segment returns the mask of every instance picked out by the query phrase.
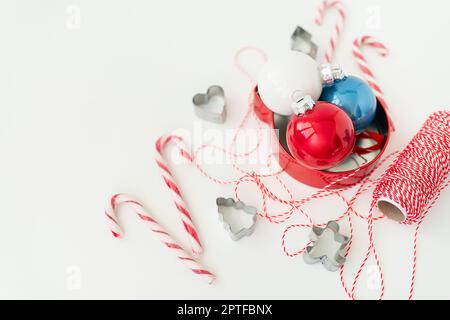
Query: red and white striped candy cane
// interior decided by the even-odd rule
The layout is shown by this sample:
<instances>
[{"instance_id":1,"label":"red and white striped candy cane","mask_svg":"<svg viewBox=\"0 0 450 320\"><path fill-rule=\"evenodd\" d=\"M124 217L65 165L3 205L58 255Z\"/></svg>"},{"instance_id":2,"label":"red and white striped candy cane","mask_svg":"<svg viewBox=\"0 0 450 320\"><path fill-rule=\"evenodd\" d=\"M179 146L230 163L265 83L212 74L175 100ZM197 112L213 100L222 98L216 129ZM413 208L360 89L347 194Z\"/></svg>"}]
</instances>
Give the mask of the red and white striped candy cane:
<instances>
[{"instance_id":1,"label":"red and white striped candy cane","mask_svg":"<svg viewBox=\"0 0 450 320\"><path fill-rule=\"evenodd\" d=\"M193 160L183 143L182 138L177 136L163 136L156 141L156 149L157 153L155 159L164 180L171 193L173 199L176 207L179 212L184 227L188 235L193 255L197 257L201 255L203 251L199 238L198 233L193 223L191 215L188 210L185 202L183 199L180 189L175 182L172 174L167 163L164 158L163 154L165 147L171 143L175 143L182 157L186 159L187 161L192 162Z\"/></svg>"},{"instance_id":2,"label":"red and white striped candy cane","mask_svg":"<svg viewBox=\"0 0 450 320\"><path fill-rule=\"evenodd\" d=\"M165 230L144 208L139 202L128 196L123 194L118 194L111 198L110 207L105 212L107 222L114 237L121 238L123 234L123 232L118 222L117 214L119 205L128 205L132 207L139 218L146 223L147 226L158 236L165 246L171 250L186 267L192 271L195 275L199 276L210 284L214 283L215 276L197 262L177 243L173 239Z\"/></svg>"},{"instance_id":3,"label":"red and white striped candy cane","mask_svg":"<svg viewBox=\"0 0 450 320\"><path fill-rule=\"evenodd\" d=\"M341 1L333 0L335 1L324 0L320 7L318 9L318 13L317 17L315 21L318 26L322 25L324 20L325 15L327 10L331 9L335 9L339 12L339 17L338 21L334 27L332 35L330 39L329 46L326 51L324 59L324 63L331 63L333 59L334 55L336 51L337 45L345 25L346 17L345 9L343 4Z\"/></svg>"},{"instance_id":4,"label":"red and white striped candy cane","mask_svg":"<svg viewBox=\"0 0 450 320\"><path fill-rule=\"evenodd\" d=\"M381 56L386 57L389 53L389 51L385 45L378 41L372 36L367 35L360 38L355 39L353 45L353 54L355 59L365 78L374 91L377 98L387 107L386 101L382 90L378 82L375 78L375 76L371 68L369 67L368 62L362 52L362 48L365 46L369 46L375 48ZM395 131L395 129L390 112L387 110L389 120Z\"/></svg>"}]
</instances>

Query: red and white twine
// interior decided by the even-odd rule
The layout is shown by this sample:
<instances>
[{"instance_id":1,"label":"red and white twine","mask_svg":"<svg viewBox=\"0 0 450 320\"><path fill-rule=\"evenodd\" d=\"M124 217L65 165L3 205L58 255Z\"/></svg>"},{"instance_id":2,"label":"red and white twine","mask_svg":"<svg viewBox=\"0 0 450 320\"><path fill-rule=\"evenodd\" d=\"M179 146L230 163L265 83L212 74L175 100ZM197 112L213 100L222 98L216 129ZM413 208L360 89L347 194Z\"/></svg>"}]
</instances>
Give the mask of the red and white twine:
<instances>
[{"instance_id":1,"label":"red and white twine","mask_svg":"<svg viewBox=\"0 0 450 320\"><path fill-rule=\"evenodd\" d=\"M391 203L395 203L406 212L406 220L400 223L407 225L416 225L413 243L413 262L409 295L409 300L413 298L415 285L417 262L417 245L419 230L421 224L439 197L442 191L449 185L450 161L450 111L441 111L431 115L422 128L403 151L399 154L394 162L376 183L370 210L368 229L369 233L369 247L366 256L357 273L352 290L353 297L357 281L371 253L373 253L382 277L381 268L375 247L373 233L373 215L378 201L388 199ZM382 287L380 299L384 297L384 282L382 279Z\"/></svg>"},{"instance_id":2,"label":"red and white twine","mask_svg":"<svg viewBox=\"0 0 450 320\"><path fill-rule=\"evenodd\" d=\"M123 232L119 224L117 215L119 206L124 205L131 206L141 221L143 221L151 230L155 234L159 237L162 242L171 252L175 254L180 261L194 274L210 284L214 283L215 276L201 265L178 244L169 234L145 209L138 201L124 194L117 194L111 199L109 208L105 212L107 222L114 237L119 238L123 237Z\"/></svg>"},{"instance_id":3,"label":"red and white twine","mask_svg":"<svg viewBox=\"0 0 450 320\"><path fill-rule=\"evenodd\" d=\"M315 22L319 26L323 24L326 13L332 9L336 9L338 13L338 21L334 26L332 34L330 39L329 44L324 57L324 63L331 63L335 54L337 47L339 41L345 25L346 19L346 14L344 6L342 2L335 0L324 0L318 9L318 13Z\"/></svg>"},{"instance_id":4,"label":"red and white twine","mask_svg":"<svg viewBox=\"0 0 450 320\"><path fill-rule=\"evenodd\" d=\"M406 215L406 219L402 224L410 225L420 223L428 212L430 207L434 204L442 189L446 187L446 183L450 170L450 111L442 111L434 114L427 120L423 127L406 148L398 157L394 165L389 168L381 178L380 182L374 190L374 205L378 200L386 199L404 209Z\"/></svg>"},{"instance_id":5,"label":"red and white twine","mask_svg":"<svg viewBox=\"0 0 450 320\"><path fill-rule=\"evenodd\" d=\"M254 184L262 196L262 210L257 213L260 217L273 224L284 224L296 216L307 221L289 226L285 229L281 241L283 251L290 257L296 257L304 252L309 243L293 252L288 249L287 236L293 229L327 225L328 221L317 220L303 208L305 204L332 196L343 202L346 210L337 214L335 221L349 223L350 243L347 249L346 258L350 256L355 232L353 219L357 218L367 222L369 241L367 250L362 262L353 279L351 286L347 286L345 265L340 271L340 281L348 298L356 299L359 279L369 259L373 256L380 275L381 285L379 299L383 299L385 294L384 277L380 260L375 244L375 223L383 219L383 216L375 216L376 200L379 194L399 200L409 214L406 224L417 223L414 239L413 266L409 298L413 297L416 272L417 254L417 239L421 222L437 199L441 191L447 186L450 162L450 111L434 114L401 155L397 152L386 157L367 175L359 185L352 187L345 187L339 190L330 190L331 187L348 179L356 173L330 182L329 186L310 195L301 197L290 190L282 179L283 170L264 175L251 171L247 171L237 165L244 157L249 156L261 147L261 125L256 117L250 104L249 108L237 130L229 148L205 144L191 154L184 145L180 137L172 136L165 136L159 139L156 144L157 156L156 161L165 181L171 192L190 240L193 253L197 255L202 252L201 245L190 214L163 156L163 149L170 143L175 143L182 157L195 166L206 177L214 183L234 186L235 198L241 200L239 189L244 184ZM199 275L210 283L214 280L214 276L191 258L179 245L175 243L153 218L148 215L139 203L125 196L119 195L113 198L110 209L106 212L107 218L114 236L118 237L122 234L115 213L120 202L131 205L143 221L148 222L153 231L162 237L163 241L194 274ZM206 171L199 160L201 153L209 149L223 153L235 160L231 166L242 176L237 179L225 180L214 176ZM251 118L258 123L258 140L250 151L239 154L235 152L237 137ZM358 212L353 208L361 195L375 187L374 200L367 216ZM287 196L277 195L266 186L265 179L274 178ZM381 178L375 178L375 173L387 162L391 160L395 155L397 158ZM287 208L279 213L268 213L268 201L283 205ZM381 53L387 54L387 49L372 39L365 37L363 42L379 49ZM321 11L321 19L325 10L332 5L337 7L340 1L325 1ZM365 70L375 80L362 54L358 54ZM344 191L350 192L355 189L355 194L349 199L343 196ZM334 39L332 52L328 56L331 61L336 44ZM371 81L371 87L380 89L375 81ZM272 158L274 154L269 154L267 164ZM342 10L341 18L345 18L345 14ZM342 28L336 30L339 35Z\"/></svg>"},{"instance_id":6,"label":"red and white twine","mask_svg":"<svg viewBox=\"0 0 450 320\"><path fill-rule=\"evenodd\" d=\"M346 266L342 267L340 274L341 283L346 293L350 299L357 299L356 292L360 277L371 256L374 258L380 277L380 288L379 299L383 299L385 294L385 282L380 260L375 244L375 234L374 227L375 222L384 218L383 216L374 216L378 199L389 199L392 203L396 203L407 212L407 218L402 224L408 225L412 224L416 226L413 243L413 258L409 296L409 300L413 298L415 285L417 262L417 244L420 225L443 191L449 185L450 161L450 111L444 111L433 114L403 152L396 152L385 158L360 184L357 191L349 202L341 196L347 207L345 213L337 218L336 221L347 220L350 228L350 243L347 250L346 258L352 248L354 233L352 219L353 215L367 221L369 244L364 258L353 279L351 287L347 286L344 276ZM356 212L353 208L356 200L364 193L375 186L372 203L367 217ZM282 239L283 250L288 256L293 257L303 254L309 243L302 249L293 252L287 251L286 236L292 230L298 228L310 228L316 225L324 227L324 223L308 223L288 226L283 234ZM373 178L375 171L396 154L396 159L379 179ZM304 212L300 212L306 216Z\"/></svg>"},{"instance_id":7,"label":"red and white twine","mask_svg":"<svg viewBox=\"0 0 450 320\"><path fill-rule=\"evenodd\" d=\"M306 204L327 197L333 196L342 201L346 208L335 220L339 222L347 221L350 229L350 244L347 249L346 256L350 254L353 242L354 230L353 217L366 221L369 238L369 244L361 265L357 272L349 288L345 279L345 265L340 272L340 280L345 292L350 299L357 299L357 293L358 283L365 267L372 255L374 259L380 276L380 292L379 299L383 299L385 295L385 282L380 258L375 245L375 223L383 219L382 215L374 216L375 206L369 210L369 215L364 215L354 210L354 205L361 195L374 187L382 185L385 178L374 178L375 173L386 163L399 154L395 152L386 157L369 172L367 176L356 188L356 193L349 199L345 198L342 193L351 190L356 187L348 187L337 190L329 190L334 185L344 181L352 176L342 177L336 181L332 181L329 186L303 198L295 195L293 191L289 189L281 177L285 170L268 175L260 175L253 171L247 172L241 169L234 162L233 167L244 176L237 180L222 180L214 177L201 168L195 161L200 152L210 148L237 157L231 151L210 145L204 145L195 152L193 162L207 178L216 183L223 184L234 184L235 197L239 200L241 199L239 192L240 186L245 183L254 183L261 193L262 197L262 210L258 213L260 217L273 224L283 224L293 218L296 213L306 219L306 223L292 225L287 227L282 237L282 247L287 256L294 257L304 252L309 243L302 249L289 252L286 237L291 230L298 228L311 228L315 226L324 226L328 221L315 221L302 207ZM448 166L448 159L450 142L448 138L442 138L449 134L449 124L447 119L445 125L436 131L435 126L428 121L419 134L428 136L429 141L437 141L434 146L447 154L447 158L434 155L434 160L431 160L426 144L416 138L406 150L414 149L415 157L408 156L407 150L399 157L406 157L406 161L412 165L408 168L416 168L416 172L403 172L405 179L410 182L408 188L415 188L415 181L410 177L427 178L422 173L420 164L424 161L430 161L435 164L441 160L443 165ZM414 236L413 270L411 279L409 299L413 297L416 270L418 225ZM287 195L287 199L272 192L266 185L264 179L275 178ZM438 195L448 183L440 188L438 192L427 184L426 190L417 191L417 196L431 192L436 196L429 204L428 209L434 204ZM287 210L280 213L268 213L268 201L287 206ZM245 124L252 116L258 121L250 108L239 127L236 136L243 130ZM434 170L443 170L439 176L444 177L448 175L447 168L434 166ZM397 167L400 171L406 168L402 163L395 162L390 168ZM437 114L448 119L448 112ZM257 146L251 150L256 151L261 142L257 141ZM427 174L437 175L433 170L429 170Z\"/></svg>"},{"instance_id":8,"label":"red and white twine","mask_svg":"<svg viewBox=\"0 0 450 320\"><path fill-rule=\"evenodd\" d=\"M450 182L448 178L450 171L450 111L444 111L433 114L426 122L421 130L398 158L394 165L388 169L374 191L373 207L379 199L387 199L396 204L406 212L406 220L401 224L416 225L413 247L414 252L409 299L413 299L417 265L417 246L419 230L424 219L436 202L443 190L448 187Z\"/></svg>"}]
</instances>

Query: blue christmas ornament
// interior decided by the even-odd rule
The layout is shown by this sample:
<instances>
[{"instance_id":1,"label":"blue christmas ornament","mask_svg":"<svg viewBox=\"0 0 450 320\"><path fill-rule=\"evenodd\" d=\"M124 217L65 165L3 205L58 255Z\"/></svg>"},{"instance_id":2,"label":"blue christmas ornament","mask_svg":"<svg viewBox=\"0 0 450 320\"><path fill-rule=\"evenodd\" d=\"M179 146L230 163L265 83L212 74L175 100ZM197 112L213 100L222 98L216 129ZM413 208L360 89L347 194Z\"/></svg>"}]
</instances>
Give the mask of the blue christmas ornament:
<instances>
[{"instance_id":1,"label":"blue christmas ornament","mask_svg":"<svg viewBox=\"0 0 450 320\"><path fill-rule=\"evenodd\" d=\"M322 74L324 75L324 85L322 94L319 100L331 103L340 107L351 117L357 134L362 132L373 122L377 107L377 99L371 87L363 80L354 76L344 76L342 69L330 69L329 66L327 71L322 70Z\"/></svg>"}]
</instances>

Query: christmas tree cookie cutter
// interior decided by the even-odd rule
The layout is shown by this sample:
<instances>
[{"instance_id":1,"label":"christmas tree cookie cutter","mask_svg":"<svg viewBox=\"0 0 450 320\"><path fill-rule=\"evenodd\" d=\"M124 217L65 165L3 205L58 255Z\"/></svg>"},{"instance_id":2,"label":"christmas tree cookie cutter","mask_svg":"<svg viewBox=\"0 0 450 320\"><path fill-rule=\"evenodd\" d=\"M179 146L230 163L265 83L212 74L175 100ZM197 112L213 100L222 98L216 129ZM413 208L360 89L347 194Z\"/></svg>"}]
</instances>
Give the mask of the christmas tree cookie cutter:
<instances>
[{"instance_id":1,"label":"christmas tree cookie cutter","mask_svg":"<svg viewBox=\"0 0 450 320\"><path fill-rule=\"evenodd\" d=\"M294 51L298 51L304 53L308 55L314 59L316 59L318 51L318 47L312 40L312 35L307 31L303 27L297 26L294 32L291 37L291 49Z\"/></svg>"},{"instance_id":2,"label":"christmas tree cookie cutter","mask_svg":"<svg viewBox=\"0 0 450 320\"><path fill-rule=\"evenodd\" d=\"M222 124L226 121L226 102L225 93L222 87L215 85L209 87L206 94L201 93L197 94L193 97L193 103L196 116L206 121L215 123ZM211 103L216 102L219 104L216 110L213 109Z\"/></svg>"},{"instance_id":3,"label":"christmas tree cookie cutter","mask_svg":"<svg viewBox=\"0 0 450 320\"><path fill-rule=\"evenodd\" d=\"M218 210L219 221L223 223L224 229L228 232L230 236L233 241L238 241L247 236L251 236L255 230L257 218L257 209L251 206L247 206L244 202L240 201L236 201L230 198L217 198L216 202ZM251 220L251 225L247 227L235 227L231 225L229 218L229 214L226 214L226 211L231 209L233 214L244 214L250 216Z\"/></svg>"},{"instance_id":4,"label":"christmas tree cookie cutter","mask_svg":"<svg viewBox=\"0 0 450 320\"><path fill-rule=\"evenodd\" d=\"M333 221L330 221L325 228L313 227L312 231L310 235L310 239L314 245L306 247L306 251L303 256L306 263L311 264L315 264L321 262L326 269L332 272L336 272L345 264L346 260L345 255L347 247L349 243L349 238L339 233L340 228L337 222ZM331 240L335 242L334 244L338 245L338 249L329 249L331 243L327 243L330 239L330 235L326 235L327 231L331 231L333 236Z\"/></svg>"}]
</instances>

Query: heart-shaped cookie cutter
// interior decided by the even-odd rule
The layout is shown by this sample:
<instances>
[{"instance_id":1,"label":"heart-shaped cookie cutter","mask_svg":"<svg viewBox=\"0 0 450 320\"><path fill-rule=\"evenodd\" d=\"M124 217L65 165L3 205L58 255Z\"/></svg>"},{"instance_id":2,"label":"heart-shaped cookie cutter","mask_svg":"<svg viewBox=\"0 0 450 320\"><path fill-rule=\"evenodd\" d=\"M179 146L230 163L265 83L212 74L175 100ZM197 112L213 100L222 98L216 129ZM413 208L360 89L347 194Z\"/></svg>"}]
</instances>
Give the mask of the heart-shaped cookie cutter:
<instances>
[{"instance_id":1,"label":"heart-shaped cookie cutter","mask_svg":"<svg viewBox=\"0 0 450 320\"><path fill-rule=\"evenodd\" d=\"M312 40L312 35L307 31L303 27L297 26L294 32L291 37L291 50L302 52L310 56L314 59L316 59L318 51L318 47Z\"/></svg>"},{"instance_id":2,"label":"heart-shaped cookie cutter","mask_svg":"<svg viewBox=\"0 0 450 320\"><path fill-rule=\"evenodd\" d=\"M233 198L217 198L216 202L218 209L219 220L222 222L224 227L228 232L232 240L238 241L244 237L252 235L254 231L256 226L257 216L257 209L251 206L247 206L244 202L240 201L236 202ZM231 208L237 211L251 216L252 222L251 226L241 228L237 230L233 230L224 212L224 209L228 209Z\"/></svg>"},{"instance_id":3,"label":"heart-shaped cookie cutter","mask_svg":"<svg viewBox=\"0 0 450 320\"><path fill-rule=\"evenodd\" d=\"M225 93L222 87L215 85L208 88L206 94L198 94L193 97L193 102L195 110L195 114L200 118L206 121L221 124L226 121L226 102ZM213 98L219 98L221 103L219 112L213 110L208 106Z\"/></svg>"},{"instance_id":4,"label":"heart-shaped cookie cutter","mask_svg":"<svg viewBox=\"0 0 450 320\"><path fill-rule=\"evenodd\" d=\"M325 228L313 227L312 231L310 235L310 239L313 243L313 245L306 248L306 251L303 256L306 263L313 264L321 262L326 269L332 272L336 272L345 264L346 260L345 255L347 247L349 243L349 238L339 233L340 228L337 222L333 221L330 221ZM322 242L327 238L324 237L326 229L333 233L333 239L337 245L339 243L339 248L333 252L328 252L324 254L316 254L321 251Z\"/></svg>"}]
</instances>

